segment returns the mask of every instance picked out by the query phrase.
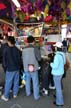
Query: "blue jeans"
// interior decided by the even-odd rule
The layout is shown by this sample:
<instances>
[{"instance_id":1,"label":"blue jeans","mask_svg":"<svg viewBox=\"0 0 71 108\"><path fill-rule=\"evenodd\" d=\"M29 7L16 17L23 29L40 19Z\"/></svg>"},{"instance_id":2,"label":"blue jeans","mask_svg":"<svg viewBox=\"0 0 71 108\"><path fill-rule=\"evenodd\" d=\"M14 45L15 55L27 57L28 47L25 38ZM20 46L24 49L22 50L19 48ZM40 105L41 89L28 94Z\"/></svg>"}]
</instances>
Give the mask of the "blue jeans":
<instances>
[{"instance_id":1,"label":"blue jeans","mask_svg":"<svg viewBox=\"0 0 71 108\"><path fill-rule=\"evenodd\" d=\"M53 75L54 82L56 90L56 104L59 105L63 105L64 103L62 91L61 83L62 77L64 75L56 76Z\"/></svg>"},{"instance_id":2,"label":"blue jeans","mask_svg":"<svg viewBox=\"0 0 71 108\"><path fill-rule=\"evenodd\" d=\"M66 54L67 50L67 47L65 46L64 45L63 50Z\"/></svg>"},{"instance_id":3,"label":"blue jeans","mask_svg":"<svg viewBox=\"0 0 71 108\"><path fill-rule=\"evenodd\" d=\"M26 94L27 96L31 95L31 77L32 79L33 87L33 91L35 100L39 99L39 86L38 75L38 71L34 71L36 72L33 72L29 73L31 72L26 72Z\"/></svg>"},{"instance_id":4,"label":"blue jeans","mask_svg":"<svg viewBox=\"0 0 71 108\"><path fill-rule=\"evenodd\" d=\"M12 72L6 71L6 75L5 84L5 89L4 94L5 98L9 98L9 94L12 86L13 84L13 95L17 95L19 88L19 71L14 71Z\"/></svg>"}]
</instances>

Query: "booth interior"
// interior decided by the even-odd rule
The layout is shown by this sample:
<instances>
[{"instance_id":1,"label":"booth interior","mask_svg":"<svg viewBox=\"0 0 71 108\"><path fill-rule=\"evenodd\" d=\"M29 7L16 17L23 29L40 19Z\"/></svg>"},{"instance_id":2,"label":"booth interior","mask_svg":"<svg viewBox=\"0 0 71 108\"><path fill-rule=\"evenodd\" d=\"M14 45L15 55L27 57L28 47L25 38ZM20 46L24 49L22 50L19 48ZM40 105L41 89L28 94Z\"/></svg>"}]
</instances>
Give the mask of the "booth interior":
<instances>
[{"instance_id":1,"label":"booth interior","mask_svg":"<svg viewBox=\"0 0 71 108\"><path fill-rule=\"evenodd\" d=\"M6 2L5 4L5 0L2 0L0 4L0 37L3 37L4 39L8 36L14 36L16 41L16 46L20 49L24 48L25 44L27 41L27 37L31 35L33 35L35 38L35 44L43 49L43 46L46 51L44 52L50 52L51 46L52 45L57 42L60 41L62 42L64 39L65 38L70 41L69 42L70 44L71 40L71 5L70 7L71 2L70 0L67 2L59 0L60 1L55 0L55 2L52 1L54 0L35 0L37 1L31 0L32 1L26 0L16 0L16 3L15 0L8 0L7 4ZM12 16L11 14L12 12Z\"/></svg>"}]
</instances>

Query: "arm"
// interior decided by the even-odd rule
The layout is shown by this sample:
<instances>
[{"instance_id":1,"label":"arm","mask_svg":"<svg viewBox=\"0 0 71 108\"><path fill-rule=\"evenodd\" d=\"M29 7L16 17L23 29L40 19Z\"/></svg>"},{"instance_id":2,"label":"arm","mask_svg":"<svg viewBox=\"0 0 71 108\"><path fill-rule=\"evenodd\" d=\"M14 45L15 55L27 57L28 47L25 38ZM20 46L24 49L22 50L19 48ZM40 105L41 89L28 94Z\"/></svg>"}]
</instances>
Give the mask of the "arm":
<instances>
[{"instance_id":1,"label":"arm","mask_svg":"<svg viewBox=\"0 0 71 108\"><path fill-rule=\"evenodd\" d=\"M6 48L3 53L3 61L2 65L5 71L6 71L7 67L7 53Z\"/></svg>"},{"instance_id":2,"label":"arm","mask_svg":"<svg viewBox=\"0 0 71 108\"><path fill-rule=\"evenodd\" d=\"M51 64L50 62L50 66L55 69L58 68L59 64L58 56L56 55L55 54L54 60Z\"/></svg>"},{"instance_id":3,"label":"arm","mask_svg":"<svg viewBox=\"0 0 71 108\"><path fill-rule=\"evenodd\" d=\"M40 49L36 47L34 49L35 56L37 60L37 61L41 61L41 56Z\"/></svg>"}]
</instances>

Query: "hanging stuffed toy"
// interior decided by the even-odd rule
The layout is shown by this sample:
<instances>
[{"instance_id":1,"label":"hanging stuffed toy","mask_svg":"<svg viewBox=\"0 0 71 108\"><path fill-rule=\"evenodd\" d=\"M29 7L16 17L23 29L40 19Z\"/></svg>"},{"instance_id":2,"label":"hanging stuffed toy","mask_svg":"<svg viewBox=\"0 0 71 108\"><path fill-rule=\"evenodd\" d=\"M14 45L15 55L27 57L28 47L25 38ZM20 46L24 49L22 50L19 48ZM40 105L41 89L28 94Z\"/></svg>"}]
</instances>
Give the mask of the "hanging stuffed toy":
<instances>
[{"instance_id":1,"label":"hanging stuffed toy","mask_svg":"<svg viewBox=\"0 0 71 108\"><path fill-rule=\"evenodd\" d=\"M22 2L21 9L24 13L32 13L32 3L30 2L27 1L29 0L24 1L26 2Z\"/></svg>"},{"instance_id":2,"label":"hanging stuffed toy","mask_svg":"<svg viewBox=\"0 0 71 108\"><path fill-rule=\"evenodd\" d=\"M54 18L50 15L49 15L44 18L44 22L48 22L52 20Z\"/></svg>"},{"instance_id":3,"label":"hanging stuffed toy","mask_svg":"<svg viewBox=\"0 0 71 108\"><path fill-rule=\"evenodd\" d=\"M43 4L42 0L35 0L34 4L35 8L36 8L41 11L43 11Z\"/></svg>"},{"instance_id":4,"label":"hanging stuffed toy","mask_svg":"<svg viewBox=\"0 0 71 108\"><path fill-rule=\"evenodd\" d=\"M67 7L66 11L68 16L71 16L71 0L67 0Z\"/></svg>"},{"instance_id":5,"label":"hanging stuffed toy","mask_svg":"<svg viewBox=\"0 0 71 108\"><path fill-rule=\"evenodd\" d=\"M48 16L49 9L49 5L48 4L45 6L44 13L44 19L47 15Z\"/></svg>"}]
</instances>

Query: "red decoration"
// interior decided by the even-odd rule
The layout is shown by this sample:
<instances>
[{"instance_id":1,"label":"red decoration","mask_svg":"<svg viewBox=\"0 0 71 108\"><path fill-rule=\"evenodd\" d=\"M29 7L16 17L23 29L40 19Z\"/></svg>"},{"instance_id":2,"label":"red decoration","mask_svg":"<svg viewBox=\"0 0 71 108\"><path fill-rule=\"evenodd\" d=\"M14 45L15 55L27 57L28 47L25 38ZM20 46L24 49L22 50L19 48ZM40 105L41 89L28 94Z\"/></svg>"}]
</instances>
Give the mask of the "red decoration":
<instances>
[{"instance_id":1,"label":"red decoration","mask_svg":"<svg viewBox=\"0 0 71 108\"><path fill-rule=\"evenodd\" d=\"M0 10L5 9L7 7L2 3L0 3Z\"/></svg>"},{"instance_id":2,"label":"red decoration","mask_svg":"<svg viewBox=\"0 0 71 108\"><path fill-rule=\"evenodd\" d=\"M25 16L24 21L29 21L30 17L31 16Z\"/></svg>"},{"instance_id":3,"label":"red decoration","mask_svg":"<svg viewBox=\"0 0 71 108\"><path fill-rule=\"evenodd\" d=\"M47 15L44 19L44 22L48 22L52 20L52 16L50 14L48 17Z\"/></svg>"}]
</instances>

